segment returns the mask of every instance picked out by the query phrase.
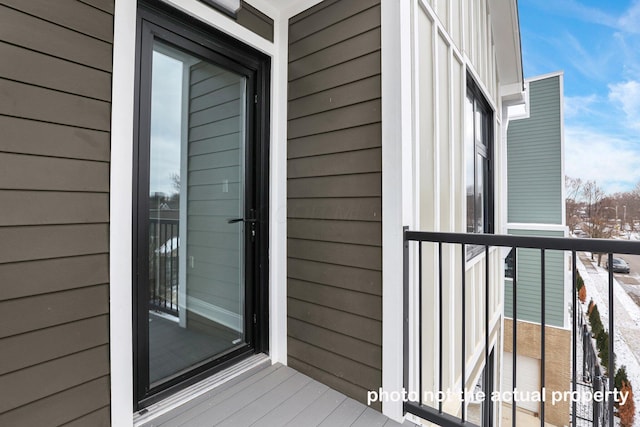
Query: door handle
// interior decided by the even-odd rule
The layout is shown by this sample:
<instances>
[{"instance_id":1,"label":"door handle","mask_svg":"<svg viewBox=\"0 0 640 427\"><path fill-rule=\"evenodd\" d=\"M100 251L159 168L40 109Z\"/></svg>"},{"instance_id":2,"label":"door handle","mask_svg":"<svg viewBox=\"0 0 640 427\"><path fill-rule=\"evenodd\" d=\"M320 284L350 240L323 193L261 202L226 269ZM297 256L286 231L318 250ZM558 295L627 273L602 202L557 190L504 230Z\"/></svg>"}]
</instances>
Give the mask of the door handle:
<instances>
[{"instance_id":1,"label":"door handle","mask_svg":"<svg viewBox=\"0 0 640 427\"><path fill-rule=\"evenodd\" d=\"M229 224L241 222L250 223L256 223L257 221L257 219L244 218L237 218L233 219L228 219L227 222Z\"/></svg>"}]
</instances>

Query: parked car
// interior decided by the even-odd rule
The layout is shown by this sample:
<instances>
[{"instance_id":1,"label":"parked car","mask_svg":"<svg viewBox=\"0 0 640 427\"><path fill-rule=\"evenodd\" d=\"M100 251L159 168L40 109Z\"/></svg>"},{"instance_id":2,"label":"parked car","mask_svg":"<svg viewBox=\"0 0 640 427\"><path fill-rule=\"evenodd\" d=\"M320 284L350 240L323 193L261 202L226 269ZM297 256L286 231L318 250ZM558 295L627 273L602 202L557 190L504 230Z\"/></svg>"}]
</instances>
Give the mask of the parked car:
<instances>
[{"instance_id":1,"label":"parked car","mask_svg":"<svg viewBox=\"0 0 640 427\"><path fill-rule=\"evenodd\" d=\"M613 272L622 273L628 273L630 272L630 268L629 266L623 259L614 257L613 260L612 264L612 268ZM608 261L606 261L605 266L608 270L609 268Z\"/></svg>"}]
</instances>

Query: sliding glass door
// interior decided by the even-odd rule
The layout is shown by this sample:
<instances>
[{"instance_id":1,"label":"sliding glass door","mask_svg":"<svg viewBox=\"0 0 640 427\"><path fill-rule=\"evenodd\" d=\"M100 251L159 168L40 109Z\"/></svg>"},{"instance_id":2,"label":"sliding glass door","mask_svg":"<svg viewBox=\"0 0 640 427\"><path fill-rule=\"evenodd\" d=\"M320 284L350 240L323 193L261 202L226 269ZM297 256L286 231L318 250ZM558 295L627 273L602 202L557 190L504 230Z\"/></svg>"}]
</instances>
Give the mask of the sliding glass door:
<instances>
[{"instance_id":1,"label":"sliding glass door","mask_svg":"<svg viewBox=\"0 0 640 427\"><path fill-rule=\"evenodd\" d=\"M251 64L224 54L225 44L214 38L210 46L205 46L168 28L143 20L140 57L139 121L137 192L136 290L136 364L137 406L141 407L163 395L163 391L174 389L256 351L264 351L263 340L257 335L266 331L266 325L257 325L260 303L266 291L260 287L261 277L257 264L262 255L255 238L266 239L260 224L266 213L258 208L267 190L259 175L263 164L260 157L264 150L256 124L260 122L257 99L260 94L259 71Z\"/></svg>"}]
</instances>

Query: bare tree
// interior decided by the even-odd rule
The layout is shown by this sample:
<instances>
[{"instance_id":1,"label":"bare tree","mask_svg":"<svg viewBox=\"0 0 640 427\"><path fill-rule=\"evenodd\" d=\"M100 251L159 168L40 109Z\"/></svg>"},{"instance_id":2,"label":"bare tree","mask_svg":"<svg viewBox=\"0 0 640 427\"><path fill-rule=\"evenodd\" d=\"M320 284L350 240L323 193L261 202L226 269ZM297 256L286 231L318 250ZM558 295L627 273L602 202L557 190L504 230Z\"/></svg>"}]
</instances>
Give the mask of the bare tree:
<instances>
[{"instance_id":1,"label":"bare tree","mask_svg":"<svg viewBox=\"0 0 640 427\"><path fill-rule=\"evenodd\" d=\"M566 175L565 180L566 208L566 224L570 230L574 230L575 228L581 220L579 211L582 205L579 200L583 184L581 178L572 178Z\"/></svg>"},{"instance_id":2,"label":"bare tree","mask_svg":"<svg viewBox=\"0 0 640 427\"><path fill-rule=\"evenodd\" d=\"M179 173L173 173L170 175L170 179L174 188L174 189L178 194L180 191L180 177Z\"/></svg>"},{"instance_id":3,"label":"bare tree","mask_svg":"<svg viewBox=\"0 0 640 427\"><path fill-rule=\"evenodd\" d=\"M581 196L585 204L585 208L587 212L588 222L586 222L587 230L590 237L595 238L607 238L611 237L612 229L607 223L607 216L606 211L610 204L610 199L607 199L603 190L599 187L595 181L586 181L582 187ZM598 253L598 266L601 262L602 254ZM594 255L592 252L592 260Z\"/></svg>"},{"instance_id":4,"label":"bare tree","mask_svg":"<svg viewBox=\"0 0 640 427\"><path fill-rule=\"evenodd\" d=\"M624 230L637 230L640 218L640 182L633 190L615 194L611 196L618 210L618 217L621 221L621 228Z\"/></svg>"}]
</instances>

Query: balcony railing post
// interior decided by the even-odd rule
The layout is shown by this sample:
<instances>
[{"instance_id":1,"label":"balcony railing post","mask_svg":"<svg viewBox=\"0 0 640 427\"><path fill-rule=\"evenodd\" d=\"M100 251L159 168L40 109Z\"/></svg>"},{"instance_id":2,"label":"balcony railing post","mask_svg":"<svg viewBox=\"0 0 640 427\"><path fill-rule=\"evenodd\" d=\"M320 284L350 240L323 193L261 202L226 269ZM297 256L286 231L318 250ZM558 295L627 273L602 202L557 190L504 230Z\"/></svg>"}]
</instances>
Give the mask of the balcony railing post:
<instances>
[{"instance_id":1,"label":"balcony railing post","mask_svg":"<svg viewBox=\"0 0 640 427\"><path fill-rule=\"evenodd\" d=\"M156 219L150 222L149 235L149 260L149 268L152 273L149 277L149 304L153 309L177 316L179 309L177 288L179 279L178 267L179 263L178 253L179 247L179 225L177 219Z\"/></svg>"},{"instance_id":2,"label":"balcony railing post","mask_svg":"<svg viewBox=\"0 0 640 427\"><path fill-rule=\"evenodd\" d=\"M418 325L418 349L417 353L418 357L418 389L419 403L422 404L422 397L423 393L422 382L423 378L422 365L422 334L423 336L422 327L423 316L422 307L422 283L423 285L422 276L422 242L419 242L418 255L418 267L419 271L418 284L418 309L417 313Z\"/></svg>"},{"instance_id":3,"label":"balcony railing post","mask_svg":"<svg viewBox=\"0 0 640 427\"><path fill-rule=\"evenodd\" d=\"M571 291L572 299L572 392L576 394L577 388L577 357L576 353L577 349L577 335L578 331L577 326L577 277L576 273L577 267L576 257L577 253L572 250L571 255L572 263L571 267L572 271ZM572 399L571 420L571 425L576 427L576 416L577 404L576 399Z\"/></svg>"},{"instance_id":4,"label":"balcony railing post","mask_svg":"<svg viewBox=\"0 0 640 427\"><path fill-rule=\"evenodd\" d=\"M438 368L439 372L439 390L443 391L443 276L442 242L438 242L438 316L439 320L438 324L439 334L438 352L439 356ZM438 399L438 409L441 414L443 411L443 399Z\"/></svg>"},{"instance_id":5,"label":"balcony railing post","mask_svg":"<svg viewBox=\"0 0 640 427\"><path fill-rule=\"evenodd\" d=\"M408 227L404 226L403 229L403 386L404 390L409 391L409 310L409 243L406 234ZM403 412L407 412L406 401L403 405Z\"/></svg>"},{"instance_id":6,"label":"balcony railing post","mask_svg":"<svg viewBox=\"0 0 640 427\"><path fill-rule=\"evenodd\" d=\"M461 383L462 395L461 420L463 424L466 419L466 361L466 246L463 242L461 245L461 256L462 260L461 265L461 296L462 300L461 323Z\"/></svg>"},{"instance_id":7,"label":"balcony railing post","mask_svg":"<svg viewBox=\"0 0 640 427\"><path fill-rule=\"evenodd\" d=\"M546 302L545 293L545 269L545 249L541 249L541 322L541 376L541 394L545 388L546 373L545 370L546 366L545 361L545 319L546 312L545 307ZM541 427L544 427L545 421L545 403L543 399L540 403L540 423Z\"/></svg>"},{"instance_id":8,"label":"balcony railing post","mask_svg":"<svg viewBox=\"0 0 640 427\"><path fill-rule=\"evenodd\" d=\"M512 380L512 390L515 395L517 380L517 247L512 247L513 259L513 267L512 290L512 296L513 300L512 305ZM517 402L512 398L512 426L516 426L517 418Z\"/></svg>"},{"instance_id":9,"label":"balcony railing post","mask_svg":"<svg viewBox=\"0 0 640 427\"><path fill-rule=\"evenodd\" d=\"M594 425L598 426L601 425L600 420L600 416L601 412L599 403L598 402L594 400L593 403L593 421ZM594 393L602 390L601 383L601 378L598 376L593 379L593 385Z\"/></svg>"},{"instance_id":10,"label":"balcony railing post","mask_svg":"<svg viewBox=\"0 0 640 427\"><path fill-rule=\"evenodd\" d=\"M609 354L608 359L608 379L609 391L613 392L615 385L613 379L615 375L615 368L614 339L615 335L614 324L614 293L613 270L613 253L608 253L608 297L609 305L608 309L609 317L609 335L608 350ZM613 424L613 399L608 399L608 420L611 426ZM611 397L614 394L610 394Z\"/></svg>"}]
</instances>

